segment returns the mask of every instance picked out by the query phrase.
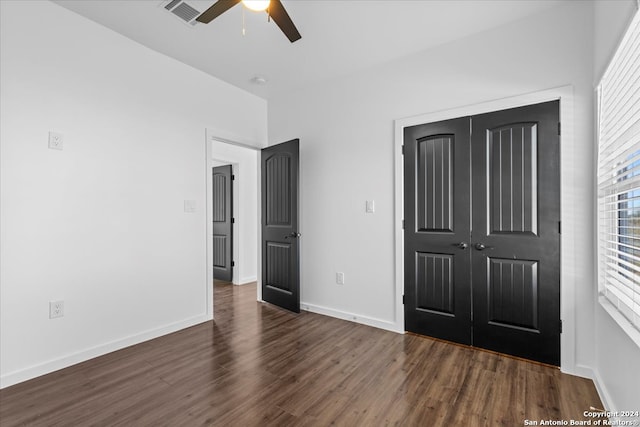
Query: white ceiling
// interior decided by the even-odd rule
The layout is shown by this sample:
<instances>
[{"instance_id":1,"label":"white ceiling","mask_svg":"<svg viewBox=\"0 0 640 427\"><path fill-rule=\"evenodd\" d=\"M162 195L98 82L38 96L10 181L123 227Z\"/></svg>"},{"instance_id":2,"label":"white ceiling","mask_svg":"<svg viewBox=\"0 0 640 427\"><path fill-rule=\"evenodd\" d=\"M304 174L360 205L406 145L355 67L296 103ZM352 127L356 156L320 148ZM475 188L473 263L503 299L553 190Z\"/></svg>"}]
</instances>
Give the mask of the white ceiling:
<instances>
[{"instance_id":1,"label":"white ceiling","mask_svg":"<svg viewBox=\"0 0 640 427\"><path fill-rule=\"evenodd\" d=\"M244 11L246 35L242 35L243 6L237 5L210 23L189 26L163 8L167 2L156 0L53 0L59 4L146 46L266 99L284 91L294 90L321 80L352 73L511 22L556 6L567 0L375 0L283 0L283 4L302 35L302 39L292 44L273 22L267 22L267 13ZM203 12L216 1L210 0L186 0ZM256 75L269 79L263 86L250 82Z\"/></svg>"}]
</instances>

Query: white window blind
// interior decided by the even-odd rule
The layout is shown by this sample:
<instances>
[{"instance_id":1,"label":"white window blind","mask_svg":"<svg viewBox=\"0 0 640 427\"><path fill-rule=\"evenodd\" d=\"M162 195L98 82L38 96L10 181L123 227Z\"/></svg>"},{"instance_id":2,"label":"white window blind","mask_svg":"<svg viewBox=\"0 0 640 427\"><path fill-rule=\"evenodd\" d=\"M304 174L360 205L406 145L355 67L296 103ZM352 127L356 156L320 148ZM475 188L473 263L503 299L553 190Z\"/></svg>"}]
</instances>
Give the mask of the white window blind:
<instances>
[{"instance_id":1,"label":"white window blind","mask_svg":"<svg viewBox=\"0 0 640 427\"><path fill-rule=\"evenodd\" d=\"M599 290L635 328L640 329L640 14L637 12L598 87L598 271Z\"/></svg>"}]
</instances>

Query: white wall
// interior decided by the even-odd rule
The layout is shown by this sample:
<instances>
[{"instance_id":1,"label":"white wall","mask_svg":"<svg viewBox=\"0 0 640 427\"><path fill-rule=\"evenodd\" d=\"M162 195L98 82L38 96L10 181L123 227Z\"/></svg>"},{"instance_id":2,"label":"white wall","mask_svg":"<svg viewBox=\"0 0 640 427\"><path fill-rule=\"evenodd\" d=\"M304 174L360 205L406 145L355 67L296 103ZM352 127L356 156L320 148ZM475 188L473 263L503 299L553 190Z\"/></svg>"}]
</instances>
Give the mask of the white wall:
<instances>
[{"instance_id":1,"label":"white wall","mask_svg":"<svg viewBox=\"0 0 640 427\"><path fill-rule=\"evenodd\" d=\"M222 164L233 164L236 178L234 182L234 215L236 219L237 233L234 237L234 253L237 249L233 280L233 284L244 284L257 281L258 223L258 179L257 175L258 167L258 151L218 141L212 140L212 157Z\"/></svg>"},{"instance_id":2,"label":"white wall","mask_svg":"<svg viewBox=\"0 0 640 427\"><path fill-rule=\"evenodd\" d=\"M637 390L640 382L640 349L602 307L599 303L595 302L595 370L601 394L610 410L638 410L640 406L640 395ZM602 0L595 2L594 61L594 87L599 81L623 36L630 21L637 8L635 0L617 1L613 2Z\"/></svg>"},{"instance_id":3,"label":"white wall","mask_svg":"<svg viewBox=\"0 0 640 427\"><path fill-rule=\"evenodd\" d=\"M578 213L562 230L578 237L563 247L562 267L576 300L564 302L575 315L577 351L572 366L586 376L593 365L594 292L592 272L583 266L593 264L594 252L591 239L593 219L592 165L594 160L592 147L593 59L592 45L593 9L591 2L569 2L564 5L518 22L417 54L359 74L336 79L321 85L277 97L269 102L269 142L273 143L300 137L301 153L301 293L304 308L393 329L398 326L394 303L394 175L393 120L401 118L465 106L571 84L574 92L574 129L567 129L577 142L569 159L563 159L563 174L572 178L562 186L571 190L563 194L563 204L573 206ZM365 214L366 199L376 199L376 214ZM335 285L335 271L345 271L345 286Z\"/></svg>"},{"instance_id":4,"label":"white wall","mask_svg":"<svg viewBox=\"0 0 640 427\"><path fill-rule=\"evenodd\" d=\"M49 2L0 1L0 164L1 168L0 245L0 386L5 386L126 345L206 319L205 187L204 130L207 125L238 141L265 141L267 115L265 102L175 61L162 56ZM273 99L269 105L269 140L273 143L301 137L302 300L307 306L329 314L352 316L369 323L394 324L393 120L569 84L575 87L575 136L585 147L571 158L574 191L562 201L574 203L585 212L568 225L586 236L565 248L576 294L577 350L575 365L594 368L608 405L614 409L636 409L639 350L596 303L592 271L583 267L595 263L591 238L593 226L593 81L601 74L624 29L633 0L617 2L572 3L537 16L377 68ZM47 150L47 131L64 133L64 151ZM65 318L48 320L48 301L65 300ZM183 213L184 199L197 200L196 214ZM376 214L364 214L364 201L376 200ZM346 272L345 286L335 285L335 271ZM595 7L595 38L592 33Z\"/></svg>"},{"instance_id":5,"label":"white wall","mask_svg":"<svg viewBox=\"0 0 640 427\"><path fill-rule=\"evenodd\" d=\"M207 312L205 188L205 129L209 126L248 140L266 141L266 102L142 46L54 4L40 1L2 1L0 33L1 191L0 383L6 386L139 341L206 320L212 314ZM65 317L48 320L48 303L52 300L65 300ZM64 151L47 149L48 130L64 133ZM196 200L196 213L184 213L183 200Z\"/></svg>"}]
</instances>

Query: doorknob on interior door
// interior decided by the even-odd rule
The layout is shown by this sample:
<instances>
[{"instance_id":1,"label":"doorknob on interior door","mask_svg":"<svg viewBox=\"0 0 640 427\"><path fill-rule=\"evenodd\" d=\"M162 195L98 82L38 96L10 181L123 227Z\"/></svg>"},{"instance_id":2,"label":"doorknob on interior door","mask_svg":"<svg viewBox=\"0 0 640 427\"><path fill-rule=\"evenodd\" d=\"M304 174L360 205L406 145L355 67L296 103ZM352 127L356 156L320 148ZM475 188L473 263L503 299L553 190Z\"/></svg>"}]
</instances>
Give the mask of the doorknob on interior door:
<instances>
[{"instance_id":1,"label":"doorknob on interior door","mask_svg":"<svg viewBox=\"0 0 640 427\"><path fill-rule=\"evenodd\" d=\"M474 246L476 250L481 251L487 249L493 249L493 247L485 246L484 244L480 243L476 243Z\"/></svg>"},{"instance_id":2,"label":"doorknob on interior door","mask_svg":"<svg viewBox=\"0 0 640 427\"><path fill-rule=\"evenodd\" d=\"M284 238L285 239L293 238L297 238L301 236L301 234L297 232L293 232L288 235L285 235Z\"/></svg>"},{"instance_id":3,"label":"doorknob on interior door","mask_svg":"<svg viewBox=\"0 0 640 427\"><path fill-rule=\"evenodd\" d=\"M468 244L465 242L459 242L461 243L457 243L453 245L456 246L461 249L464 250L468 248Z\"/></svg>"}]
</instances>

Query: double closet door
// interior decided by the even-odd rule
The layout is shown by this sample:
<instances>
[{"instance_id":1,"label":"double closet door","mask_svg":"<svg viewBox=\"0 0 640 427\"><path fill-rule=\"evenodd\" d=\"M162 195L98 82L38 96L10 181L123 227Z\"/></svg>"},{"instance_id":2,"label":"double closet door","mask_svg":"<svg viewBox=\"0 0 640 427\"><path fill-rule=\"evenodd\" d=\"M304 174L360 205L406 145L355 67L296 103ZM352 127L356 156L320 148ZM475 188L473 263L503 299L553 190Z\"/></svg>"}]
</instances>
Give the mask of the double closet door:
<instances>
[{"instance_id":1,"label":"double closet door","mask_svg":"<svg viewBox=\"0 0 640 427\"><path fill-rule=\"evenodd\" d=\"M405 329L409 331L555 365L560 364L560 198L559 101L555 101L506 110L409 127L404 130L405 244Z\"/></svg>"}]
</instances>

